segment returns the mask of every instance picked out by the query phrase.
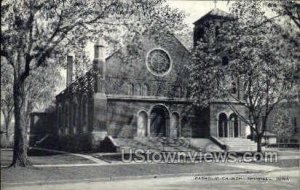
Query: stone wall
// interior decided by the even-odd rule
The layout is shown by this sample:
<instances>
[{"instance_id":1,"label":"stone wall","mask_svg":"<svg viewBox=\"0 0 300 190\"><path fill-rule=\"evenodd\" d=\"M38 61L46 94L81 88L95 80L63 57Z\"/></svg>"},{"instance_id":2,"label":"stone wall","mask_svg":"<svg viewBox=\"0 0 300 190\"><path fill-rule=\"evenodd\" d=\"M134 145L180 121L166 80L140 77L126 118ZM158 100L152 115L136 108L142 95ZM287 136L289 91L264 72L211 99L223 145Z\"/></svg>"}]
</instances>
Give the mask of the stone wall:
<instances>
[{"instance_id":1,"label":"stone wall","mask_svg":"<svg viewBox=\"0 0 300 190\"><path fill-rule=\"evenodd\" d=\"M105 93L109 94L143 95L137 92L140 87L142 92L144 84L149 87L147 95L152 96L161 96L176 97L176 88L179 87L182 89L181 97L187 96L188 77L189 73L187 67L190 63L191 55L185 48L173 35L167 35L157 39L147 36L143 36L136 39L129 45L122 48L106 59L106 82ZM160 48L167 52L171 60L171 69L169 73L164 76L156 76L150 72L146 65L147 54L152 50L157 48ZM132 84L134 89L134 94L129 93Z\"/></svg>"},{"instance_id":2,"label":"stone wall","mask_svg":"<svg viewBox=\"0 0 300 190\"><path fill-rule=\"evenodd\" d=\"M127 100L115 99L113 100L108 100L107 109L107 130L108 134L116 138L133 138L137 136L138 114L143 110L147 115L148 119L147 126L150 127L150 117L151 111L154 106L160 105L166 107L168 111L169 117L168 127L169 127L168 135L170 135L174 129L172 128L171 121L172 114L178 114L179 118L179 125L180 129L178 129L180 136L190 137L195 136L199 137L199 133L195 132L201 130L199 123L196 116L192 107L191 102L187 102L165 101L160 101L157 99L152 101L139 99L133 100ZM144 135L147 136L147 134Z\"/></svg>"}]
</instances>

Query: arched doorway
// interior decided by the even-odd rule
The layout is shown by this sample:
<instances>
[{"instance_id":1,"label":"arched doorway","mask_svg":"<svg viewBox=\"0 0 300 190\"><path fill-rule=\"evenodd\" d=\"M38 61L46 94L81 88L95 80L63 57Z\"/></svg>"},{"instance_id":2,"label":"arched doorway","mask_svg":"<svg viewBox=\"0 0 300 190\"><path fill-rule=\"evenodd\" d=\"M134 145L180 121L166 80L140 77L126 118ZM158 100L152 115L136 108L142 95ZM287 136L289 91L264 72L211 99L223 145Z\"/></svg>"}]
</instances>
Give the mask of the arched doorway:
<instances>
[{"instance_id":1,"label":"arched doorway","mask_svg":"<svg viewBox=\"0 0 300 190\"><path fill-rule=\"evenodd\" d=\"M218 131L219 137L228 137L227 128L227 117L225 113L221 113L218 118Z\"/></svg>"},{"instance_id":2,"label":"arched doorway","mask_svg":"<svg viewBox=\"0 0 300 190\"><path fill-rule=\"evenodd\" d=\"M150 113L150 130L151 136L164 137L166 137L168 133L169 119L169 113L166 107L162 105L157 105L153 107Z\"/></svg>"},{"instance_id":3,"label":"arched doorway","mask_svg":"<svg viewBox=\"0 0 300 190\"><path fill-rule=\"evenodd\" d=\"M231 114L229 118L230 120L230 137L237 137L239 136L239 132L238 119L237 115L234 113L232 114Z\"/></svg>"},{"instance_id":4,"label":"arched doorway","mask_svg":"<svg viewBox=\"0 0 300 190\"><path fill-rule=\"evenodd\" d=\"M145 111L141 111L141 113L140 111L138 115L137 126L137 137L145 137L146 135L147 126L148 116L146 112Z\"/></svg>"},{"instance_id":5,"label":"arched doorway","mask_svg":"<svg viewBox=\"0 0 300 190\"><path fill-rule=\"evenodd\" d=\"M180 132L179 125L179 114L175 112L173 112L171 116L170 132L170 137L175 138L179 137L179 130Z\"/></svg>"}]
</instances>

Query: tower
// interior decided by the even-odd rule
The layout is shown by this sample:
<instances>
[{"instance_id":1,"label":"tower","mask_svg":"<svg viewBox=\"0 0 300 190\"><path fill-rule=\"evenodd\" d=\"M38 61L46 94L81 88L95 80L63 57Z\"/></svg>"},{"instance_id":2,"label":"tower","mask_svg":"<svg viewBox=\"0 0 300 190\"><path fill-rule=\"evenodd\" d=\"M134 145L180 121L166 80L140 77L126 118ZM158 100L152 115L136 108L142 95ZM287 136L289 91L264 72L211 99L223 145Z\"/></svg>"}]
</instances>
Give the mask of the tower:
<instances>
[{"instance_id":1,"label":"tower","mask_svg":"<svg viewBox=\"0 0 300 190\"><path fill-rule=\"evenodd\" d=\"M95 44L94 47L94 56L93 65L93 69L96 75L96 86L95 91L98 92L104 92L104 86L106 71L105 51L105 43L103 39L98 39Z\"/></svg>"},{"instance_id":2,"label":"tower","mask_svg":"<svg viewBox=\"0 0 300 190\"><path fill-rule=\"evenodd\" d=\"M67 76L66 85L68 86L72 83L73 77L74 57L74 53L70 52L69 54L68 52L67 59Z\"/></svg>"}]
</instances>

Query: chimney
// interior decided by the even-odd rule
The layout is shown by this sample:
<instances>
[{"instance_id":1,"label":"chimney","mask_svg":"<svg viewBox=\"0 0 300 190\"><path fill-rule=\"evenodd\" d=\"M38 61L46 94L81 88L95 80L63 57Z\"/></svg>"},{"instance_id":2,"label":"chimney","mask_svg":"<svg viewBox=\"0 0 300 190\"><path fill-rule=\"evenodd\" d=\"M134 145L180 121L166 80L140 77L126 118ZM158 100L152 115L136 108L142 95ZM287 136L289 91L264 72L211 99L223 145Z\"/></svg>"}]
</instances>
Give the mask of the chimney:
<instances>
[{"instance_id":1,"label":"chimney","mask_svg":"<svg viewBox=\"0 0 300 190\"><path fill-rule=\"evenodd\" d=\"M103 39L98 39L95 44L94 47L94 56L93 65L94 69L98 75L99 78L104 79L105 77L105 72L106 68L105 61L105 43Z\"/></svg>"},{"instance_id":2,"label":"chimney","mask_svg":"<svg viewBox=\"0 0 300 190\"><path fill-rule=\"evenodd\" d=\"M67 76L66 85L68 86L72 83L73 75L73 69L74 59L74 55L73 53L69 53L67 56Z\"/></svg>"}]
</instances>

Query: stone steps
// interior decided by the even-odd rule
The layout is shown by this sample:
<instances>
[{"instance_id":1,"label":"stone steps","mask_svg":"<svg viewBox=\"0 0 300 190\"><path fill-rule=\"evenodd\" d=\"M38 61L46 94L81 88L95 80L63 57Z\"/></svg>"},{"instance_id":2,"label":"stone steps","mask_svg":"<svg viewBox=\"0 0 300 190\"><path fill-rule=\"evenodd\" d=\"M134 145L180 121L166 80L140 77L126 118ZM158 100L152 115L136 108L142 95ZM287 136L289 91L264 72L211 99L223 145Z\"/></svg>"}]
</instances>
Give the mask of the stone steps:
<instances>
[{"instance_id":1,"label":"stone steps","mask_svg":"<svg viewBox=\"0 0 300 190\"><path fill-rule=\"evenodd\" d=\"M180 152L195 151L199 151L200 149L190 144L187 139L182 138L178 139L165 138L153 137L148 137L144 138L135 138L131 139L127 138L119 138L115 139L116 143L118 144L119 148L125 148L137 149L148 150L152 152L163 152L161 151L170 152Z\"/></svg>"},{"instance_id":2,"label":"stone steps","mask_svg":"<svg viewBox=\"0 0 300 190\"><path fill-rule=\"evenodd\" d=\"M214 145L213 151L224 151L211 141L207 139L203 140L199 140L195 139L194 140L182 138L178 139L153 137L135 138L119 138L113 139L116 141L116 145L119 149L122 148L126 149L130 148L133 150L140 149L145 151L158 152L197 152L202 150L207 151L207 144ZM236 152L243 152L248 151L255 152L257 147L255 143L249 139L239 138L217 138L224 144L228 147L227 151Z\"/></svg>"},{"instance_id":3,"label":"stone steps","mask_svg":"<svg viewBox=\"0 0 300 190\"><path fill-rule=\"evenodd\" d=\"M252 151L250 152L256 151L257 147L256 143L250 140L251 139L239 138L219 138L220 142L221 141L228 146L228 150L227 151L235 152L239 152Z\"/></svg>"}]
</instances>

